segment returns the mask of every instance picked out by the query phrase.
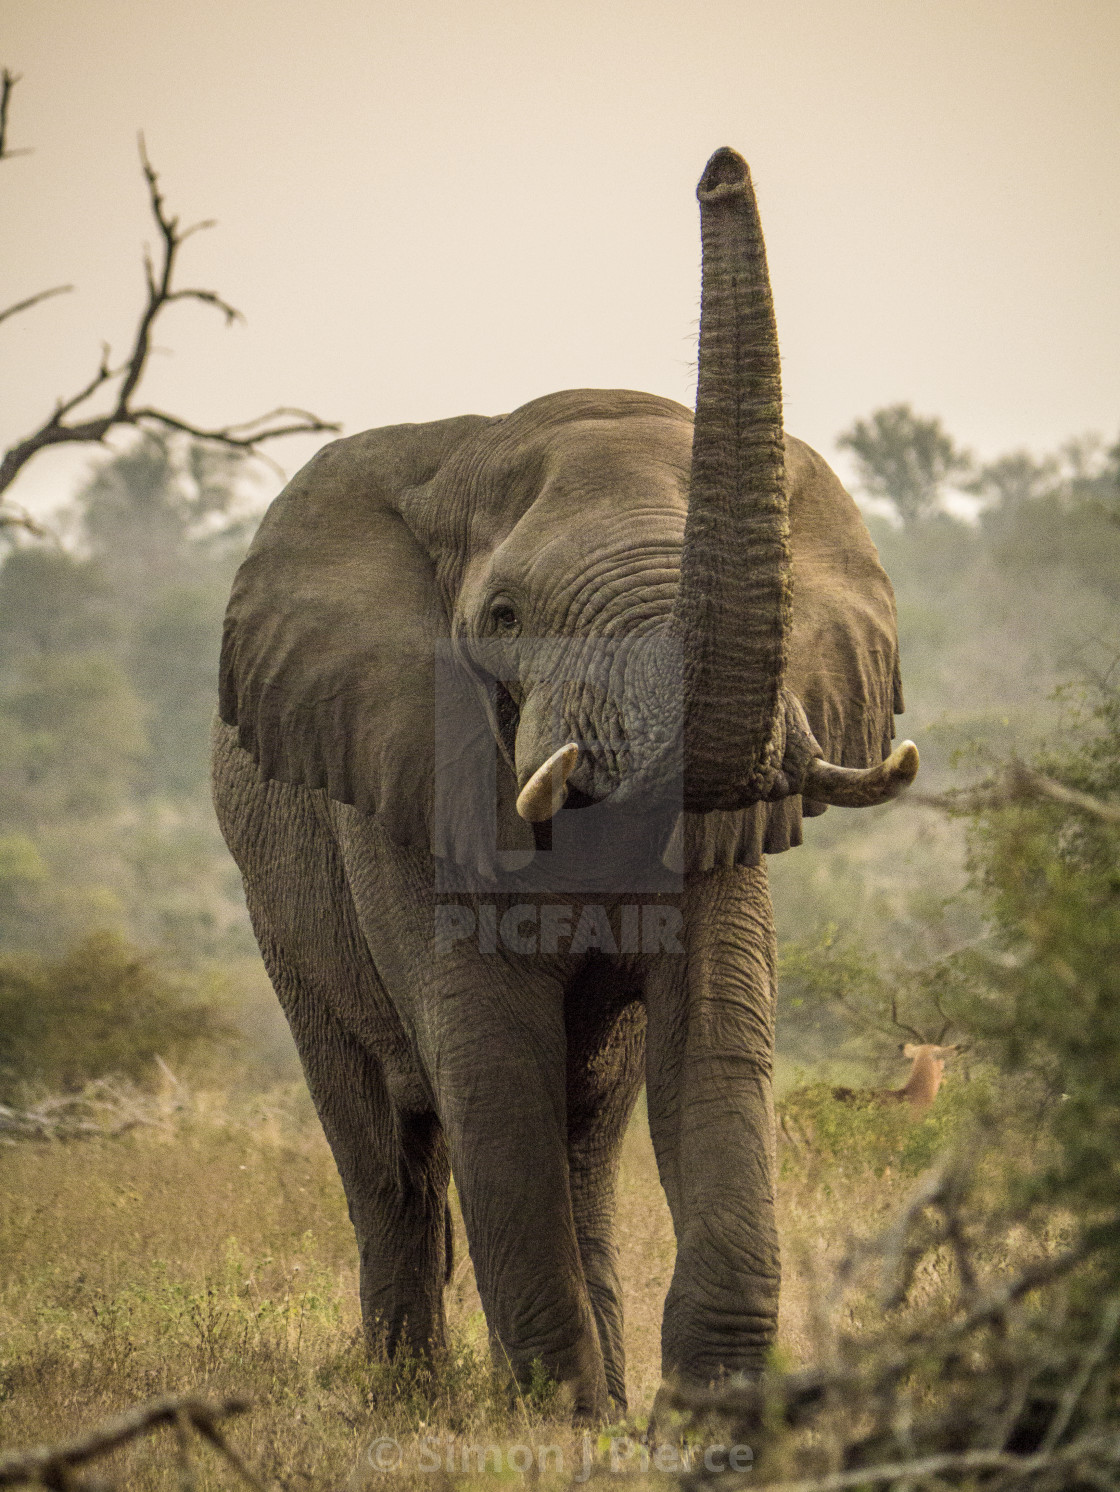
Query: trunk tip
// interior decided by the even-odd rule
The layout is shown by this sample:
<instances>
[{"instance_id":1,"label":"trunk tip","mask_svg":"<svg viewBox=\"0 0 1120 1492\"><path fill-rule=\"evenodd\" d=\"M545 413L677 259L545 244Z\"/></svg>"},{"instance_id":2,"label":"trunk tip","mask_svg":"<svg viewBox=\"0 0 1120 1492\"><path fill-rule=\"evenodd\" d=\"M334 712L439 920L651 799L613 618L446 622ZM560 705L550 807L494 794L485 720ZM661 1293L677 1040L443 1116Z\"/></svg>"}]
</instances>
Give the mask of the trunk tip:
<instances>
[{"instance_id":1,"label":"trunk tip","mask_svg":"<svg viewBox=\"0 0 1120 1492\"><path fill-rule=\"evenodd\" d=\"M702 201L713 197L749 191L751 178L748 165L742 156L727 146L717 150L708 161L697 188L697 196Z\"/></svg>"}]
</instances>

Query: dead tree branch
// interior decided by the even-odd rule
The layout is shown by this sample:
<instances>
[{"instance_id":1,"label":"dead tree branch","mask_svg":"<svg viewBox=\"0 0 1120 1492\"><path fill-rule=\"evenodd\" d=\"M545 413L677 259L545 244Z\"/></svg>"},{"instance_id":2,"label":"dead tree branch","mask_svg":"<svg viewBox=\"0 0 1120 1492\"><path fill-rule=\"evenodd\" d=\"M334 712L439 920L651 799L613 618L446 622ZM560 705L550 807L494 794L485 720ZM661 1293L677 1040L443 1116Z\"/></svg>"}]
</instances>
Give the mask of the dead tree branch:
<instances>
[{"instance_id":1,"label":"dead tree branch","mask_svg":"<svg viewBox=\"0 0 1120 1492\"><path fill-rule=\"evenodd\" d=\"M57 537L37 522L26 510L9 503L0 508L0 530L7 528L20 528L36 537L49 539Z\"/></svg>"},{"instance_id":2,"label":"dead tree branch","mask_svg":"<svg viewBox=\"0 0 1120 1492\"><path fill-rule=\"evenodd\" d=\"M10 99L14 87L21 79L21 75L14 74L5 68L0 73L0 160L30 153L27 147L15 150L9 149L7 145L7 134Z\"/></svg>"},{"instance_id":3,"label":"dead tree branch","mask_svg":"<svg viewBox=\"0 0 1120 1492\"><path fill-rule=\"evenodd\" d=\"M33 1485L75 1492L82 1492L83 1484L75 1475L75 1470L164 1425L176 1428L181 1463L189 1453L186 1430L193 1429L219 1452L255 1492L265 1492L262 1484L218 1429L222 1420L247 1412L250 1403L242 1398L229 1398L214 1404L192 1396L165 1396L135 1408L82 1435L58 1445L42 1446L29 1451L12 1453L0 1458L0 1488Z\"/></svg>"},{"instance_id":4,"label":"dead tree branch","mask_svg":"<svg viewBox=\"0 0 1120 1492\"><path fill-rule=\"evenodd\" d=\"M25 465L40 451L62 443L99 443L114 428L133 426L168 430L256 455L262 443L289 435L336 432L340 427L302 409L280 408L249 421L216 427L201 426L149 405L139 406L133 401L147 368L155 325L166 306L183 301L197 301L221 312L228 326L241 318L240 313L214 290L175 286L174 278L179 250L191 235L213 225L208 220L181 229L178 218L167 213L157 174L149 160L141 136L140 155L152 214L159 233L158 264L147 250L144 256L146 297L128 355L114 367L106 345L96 372L78 393L59 400L52 414L38 429L9 449L0 461L0 499ZM67 419L100 390L114 383L118 384L109 411L73 421ZM36 528L26 515L8 507L0 519L0 525ZM2 319L70 287L57 287L17 304L0 314ZM5 71L2 94L5 109L15 78Z\"/></svg>"},{"instance_id":5,"label":"dead tree branch","mask_svg":"<svg viewBox=\"0 0 1120 1492\"><path fill-rule=\"evenodd\" d=\"M6 308L0 310L0 322L34 306L47 299L61 294L73 291L74 285L64 285L50 288L32 295Z\"/></svg>"},{"instance_id":6,"label":"dead tree branch","mask_svg":"<svg viewBox=\"0 0 1120 1492\"><path fill-rule=\"evenodd\" d=\"M77 1092L45 1096L20 1109L0 1103L0 1145L11 1145L21 1142L61 1142L91 1138L118 1137L138 1127L162 1125L185 1107L185 1092L167 1065L157 1058L172 1091L152 1096L128 1083L105 1078L90 1080Z\"/></svg>"}]
</instances>

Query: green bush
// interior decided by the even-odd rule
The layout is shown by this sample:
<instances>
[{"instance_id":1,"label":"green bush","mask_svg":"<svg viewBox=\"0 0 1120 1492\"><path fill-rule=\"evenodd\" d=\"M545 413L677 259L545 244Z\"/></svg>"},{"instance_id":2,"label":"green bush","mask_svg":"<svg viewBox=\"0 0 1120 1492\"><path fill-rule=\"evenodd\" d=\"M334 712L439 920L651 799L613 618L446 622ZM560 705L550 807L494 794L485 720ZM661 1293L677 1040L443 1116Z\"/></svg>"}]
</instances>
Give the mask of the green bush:
<instances>
[{"instance_id":1,"label":"green bush","mask_svg":"<svg viewBox=\"0 0 1120 1492\"><path fill-rule=\"evenodd\" d=\"M990 1093L987 1082L981 1077L966 1085L949 1081L928 1111L916 1114L907 1102L882 1102L876 1098L876 1090L835 1090L829 1084L813 1084L789 1091L778 1105L779 1124L795 1151L815 1158L837 1176L855 1177L869 1170L879 1176L892 1167L900 1174L917 1175L950 1147L968 1128Z\"/></svg>"},{"instance_id":2,"label":"green bush","mask_svg":"<svg viewBox=\"0 0 1120 1492\"><path fill-rule=\"evenodd\" d=\"M973 879L989 907L991 943L962 957L983 992L971 1010L971 1025L1008 1072L1029 1080L1054 1149L1052 1163L1031 1178L1034 1191L1074 1210L1095 1240L1107 1245L1099 1257L1120 1285L1117 1199L1120 1194L1120 825L1115 821L1120 791L1120 691L1106 678L1068 715L1061 746L1035 759L1046 781L1085 795L1097 810L1073 808L1041 793L994 804L976 815L971 840Z\"/></svg>"},{"instance_id":3,"label":"green bush","mask_svg":"<svg viewBox=\"0 0 1120 1492\"><path fill-rule=\"evenodd\" d=\"M74 1089L90 1079L113 1074L139 1080L147 1076L157 1055L174 1065L235 1035L198 979L187 982L163 969L156 960L111 932L88 935L57 962L30 955L0 957L0 1097L9 1098L30 1085L54 1089Z\"/></svg>"}]
</instances>

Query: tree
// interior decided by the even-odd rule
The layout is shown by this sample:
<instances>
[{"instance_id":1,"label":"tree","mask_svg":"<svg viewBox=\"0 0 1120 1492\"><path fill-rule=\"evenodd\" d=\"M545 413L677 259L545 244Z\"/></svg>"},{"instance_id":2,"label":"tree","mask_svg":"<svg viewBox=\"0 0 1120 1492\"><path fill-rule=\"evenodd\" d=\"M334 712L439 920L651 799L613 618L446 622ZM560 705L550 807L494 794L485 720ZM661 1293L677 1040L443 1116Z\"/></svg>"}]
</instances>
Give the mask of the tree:
<instances>
[{"instance_id":1,"label":"tree","mask_svg":"<svg viewBox=\"0 0 1120 1492\"><path fill-rule=\"evenodd\" d=\"M159 263L145 249L144 260L146 295L129 353L115 365L106 343L97 371L82 389L59 403L35 431L9 448L0 461L0 527L15 526L39 533L36 522L3 497L27 462L44 449L63 443L100 443L114 428L131 427L152 431L178 431L215 446L255 454L263 443L286 435L334 431L339 427L300 409L280 408L246 422L205 429L169 412L139 403L139 390L148 362L156 322L165 308L174 302L194 300L219 310L229 325L242 318L239 312L213 290L177 286L174 279L179 250L191 235L213 225L209 220L180 229L179 219L167 213L157 174L148 159L141 135L140 156L152 213L160 236ZM20 78L5 69L0 75L0 161L24 153L7 147L8 120L12 91ZM67 284L36 292L0 310L0 322L34 307L47 298L73 290ZM109 408L98 414L77 414L99 391L111 392Z\"/></svg>"},{"instance_id":2,"label":"tree","mask_svg":"<svg viewBox=\"0 0 1120 1492\"><path fill-rule=\"evenodd\" d=\"M1053 455L1038 460L1025 450L1017 450L984 464L964 485L964 490L981 498L986 507L1009 507L1020 503L1036 501L1052 494L1060 479L1060 463Z\"/></svg>"},{"instance_id":3,"label":"tree","mask_svg":"<svg viewBox=\"0 0 1120 1492\"><path fill-rule=\"evenodd\" d=\"M970 480L962 484L963 489L982 498L987 508L1004 508L1050 500L1068 512L1080 506L1101 509L1114 518L1120 515L1120 441L1107 450L1100 435L1089 433L1067 440L1056 453L1038 460L1025 450L1009 453L981 466Z\"/></svg>"},{"instance_id":4,"label":"tree","mask_svg":"<svg viewBox=\"0 0 1120 1492\"><path fill-rule=\"evenodd\" d=\"M906 526L929 517L942 507L945 489L954 479L966 477L972 470L972 457L957 447L938 419L918 416L909 404L898 404L874 411L868 420L858 420L837 438L837 445L854 453L862 486L870 495L890 500Z\"/></svg>"},{"instance_id":5,"label":"tree","mask_svg":"<svg viewBox=\"0 0 1120 1492\"><path fill-rule=\"evenodd\" d=\"M222 614L231 581L256 515L243 474L244 453L177 435L143 433L94 470L60 521L74 544L12 544L0 561L0 946L50 949L91 927L126 926L132 935L199 958L205 949L240 947L244 915L208 799L208 742Z\"/></svg>"}]
</instances>

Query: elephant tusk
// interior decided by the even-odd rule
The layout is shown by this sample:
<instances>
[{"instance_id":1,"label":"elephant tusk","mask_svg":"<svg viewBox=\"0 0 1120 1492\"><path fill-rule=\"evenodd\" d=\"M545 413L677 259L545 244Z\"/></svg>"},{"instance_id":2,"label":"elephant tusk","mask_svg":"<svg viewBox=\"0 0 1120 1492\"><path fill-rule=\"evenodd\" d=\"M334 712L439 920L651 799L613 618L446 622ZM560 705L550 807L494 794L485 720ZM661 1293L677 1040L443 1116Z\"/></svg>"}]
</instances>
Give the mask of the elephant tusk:
<instances>
[{"instance_id":1,"label":"elephant tusk","mask_svg":"<svg viewBox=\"0 0 1120 1492\"><path fill-rule=\"evenodd\" d=\"M568 743L553 754L533 773L519 794L516 803L517 813L528 822L543 822L551 819L563 805L567 794L566 783L578 760L579 748L575 743Z\"/></svg>"},{"instance_id":2,"label":"elephant tusk","mask_svg":"<svg viewBox=\"0 0 1120 1492\"><path fill-rule=\"evenodd\" d=\"M819 759L812 760L806 771L801 791L804 797L820 802L845 807L866 807L881 804L895 797L915 779L919 766L919 752L914 742L907 740L899 744L880 766L864 769L840 767Z\"/></svg>"}]
</instances>

